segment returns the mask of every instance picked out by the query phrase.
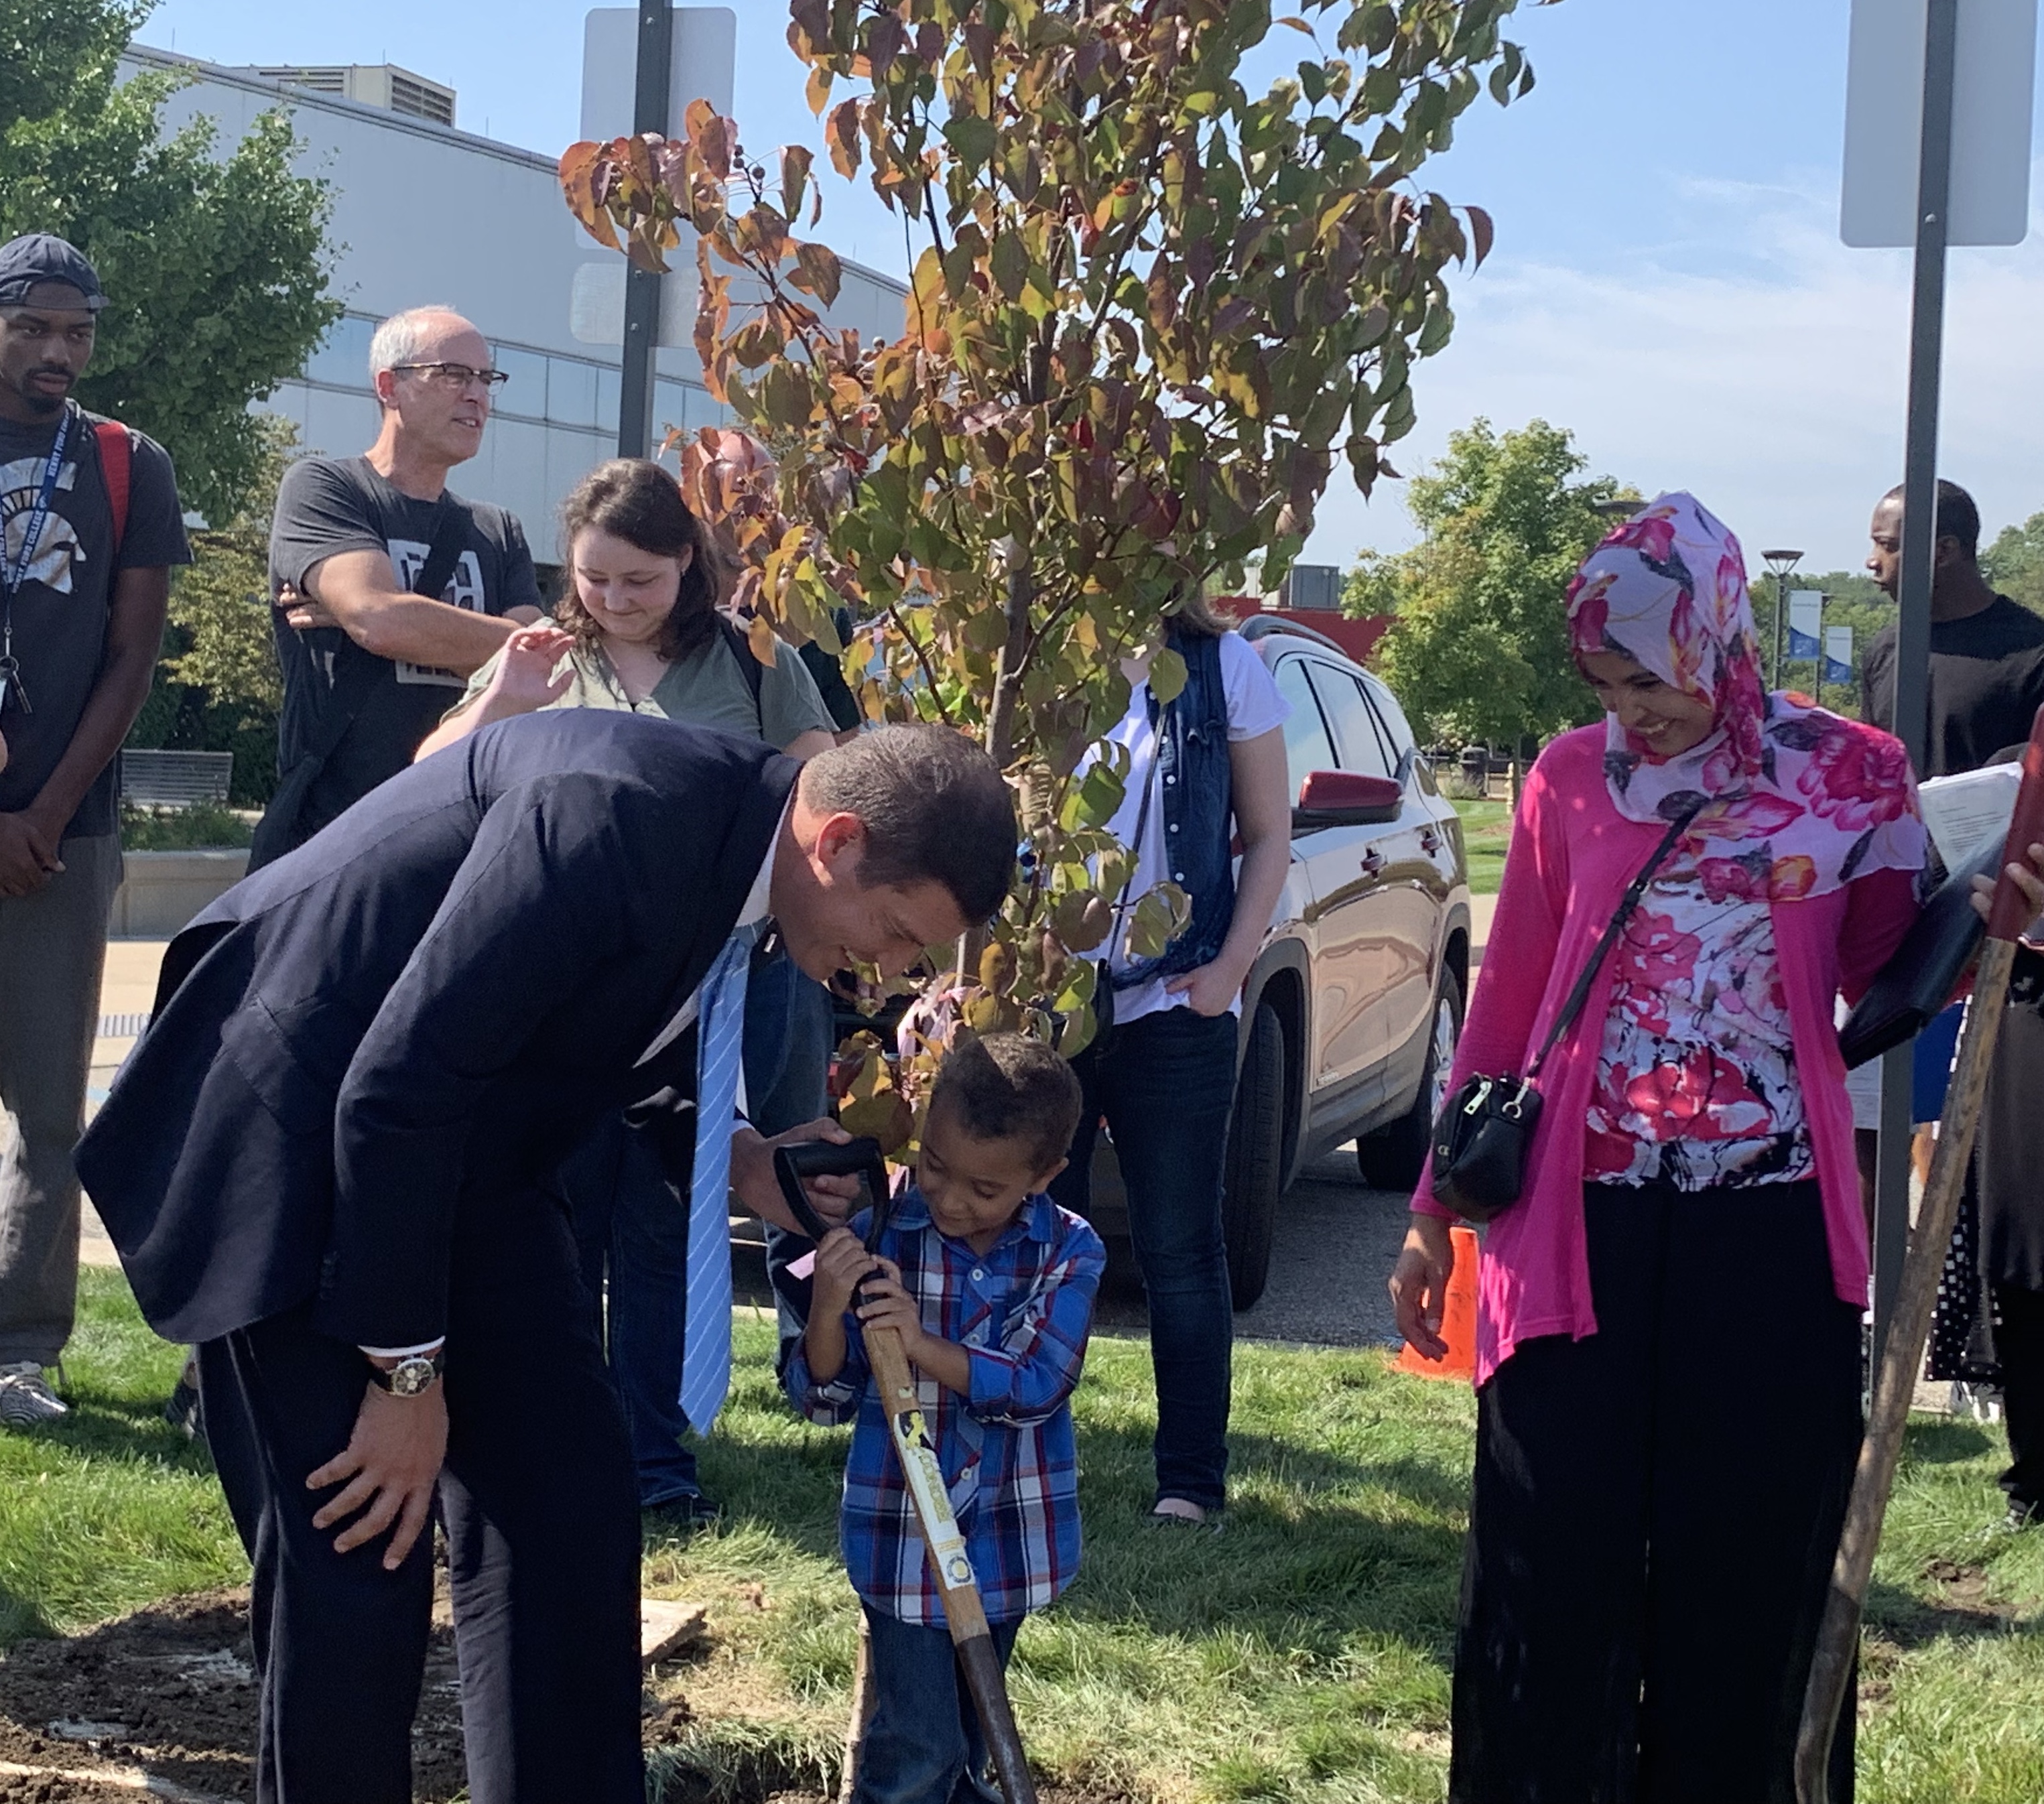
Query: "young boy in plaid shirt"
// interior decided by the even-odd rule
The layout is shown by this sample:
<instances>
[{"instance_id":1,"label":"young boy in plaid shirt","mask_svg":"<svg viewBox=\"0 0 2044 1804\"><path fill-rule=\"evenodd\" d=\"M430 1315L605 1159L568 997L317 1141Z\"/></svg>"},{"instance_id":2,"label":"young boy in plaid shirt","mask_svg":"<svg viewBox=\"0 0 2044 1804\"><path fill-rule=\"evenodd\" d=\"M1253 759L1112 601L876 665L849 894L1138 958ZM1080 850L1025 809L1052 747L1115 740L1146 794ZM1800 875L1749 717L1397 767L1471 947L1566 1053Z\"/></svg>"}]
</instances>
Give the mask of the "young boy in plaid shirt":
<instances>
[{"instance_id":1,"label":"young boy in plaid shirt","mask_svg":"<svg viewBox=\"0 0 2044 1804\"><path fill-rule=\"evenodd\" d=\"M936 1804L1000 1796L985 1778L986 1751L970 1696L959 1675L943 1610L866 1361L863 1330L882 1326L898 1330L979 1586L996 1649L1005 1666L1023 1617L1048 1604L1074 1577L1081 1552L1074 1437L1069 1399L1080 1376L1105 1252L1093 1228L1043 1194L1062 1166L1082 1103L1070 1067L1040 1041L997 1033L964 1046L947 1060L930 1102L915 1179L898 1202L874 1259L862 1246L863 1219L826 1237L818 1249L808 1330L783 1376L790 1397L810 1420L830 1425L855 1418L840 1516L843 1554L869 1625L873 1706L859 1767L855 1804Z\"/></svg>"}]
</instances>

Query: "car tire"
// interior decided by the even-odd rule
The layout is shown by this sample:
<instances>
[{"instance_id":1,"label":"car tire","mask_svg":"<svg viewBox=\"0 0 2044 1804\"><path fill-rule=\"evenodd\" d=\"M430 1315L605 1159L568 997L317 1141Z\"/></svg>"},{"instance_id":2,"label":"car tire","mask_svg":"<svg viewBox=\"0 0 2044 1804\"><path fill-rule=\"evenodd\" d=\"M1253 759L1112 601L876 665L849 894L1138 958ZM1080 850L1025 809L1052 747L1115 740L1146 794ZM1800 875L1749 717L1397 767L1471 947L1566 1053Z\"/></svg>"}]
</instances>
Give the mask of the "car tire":
<instances>
[{"instance_id":1,"label":"car tire","mask_svg":"<svg viewBox=\"0 0 2044 1804\"><path fill-rule=\"evenodd\" d=\"M1251 1019L1245 1054L1238 1079L1224 1169L1223 1222L1233 1306L1246 1310L1258 1301L1266 1286L1282 1170L1285 1050L1283 1031L1274 1008L1260 1002Z\"/></svg>"},{"instance_id":2,"label":"car tire","mask_svg":"<svg viewBox=\"0 0 2044 1804\"><path fill-rule=\"evenodd\" d=\"M1357 1139L1358 1164L1363 1182L1373 1188L1407 1192L1416 1187L1431 1146L1431 1133L1460 1033L1464 1004L1462 985L1452 969L1443 969L1435 1002L1427 1052L1417 1096L1408 1113L1382 1128Z\"/></svg>"}]
</instances>

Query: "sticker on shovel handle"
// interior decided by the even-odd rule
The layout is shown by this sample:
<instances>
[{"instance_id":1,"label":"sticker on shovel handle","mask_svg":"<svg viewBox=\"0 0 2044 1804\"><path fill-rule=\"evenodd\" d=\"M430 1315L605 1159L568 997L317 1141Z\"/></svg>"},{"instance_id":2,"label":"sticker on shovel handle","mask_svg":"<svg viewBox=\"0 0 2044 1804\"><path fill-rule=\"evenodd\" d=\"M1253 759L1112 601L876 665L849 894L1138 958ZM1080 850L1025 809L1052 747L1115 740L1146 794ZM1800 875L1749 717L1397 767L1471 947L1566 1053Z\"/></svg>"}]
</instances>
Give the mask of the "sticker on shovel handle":
<instances>
[{"instance_id":1,"label":"sticker on shovel handle","mask_svg":"<svg viewBox=\"0 0 2044 1804\"><path fill-rule=\"evenodd\" d=\"M903 1470L924 1531L932 1560L945 1589L957 1590L971 1586L975 1579L951 1504L947 1491L920 1410L909 1409L894 1414L891 1426Z\"/></svg>"}]
</instances>

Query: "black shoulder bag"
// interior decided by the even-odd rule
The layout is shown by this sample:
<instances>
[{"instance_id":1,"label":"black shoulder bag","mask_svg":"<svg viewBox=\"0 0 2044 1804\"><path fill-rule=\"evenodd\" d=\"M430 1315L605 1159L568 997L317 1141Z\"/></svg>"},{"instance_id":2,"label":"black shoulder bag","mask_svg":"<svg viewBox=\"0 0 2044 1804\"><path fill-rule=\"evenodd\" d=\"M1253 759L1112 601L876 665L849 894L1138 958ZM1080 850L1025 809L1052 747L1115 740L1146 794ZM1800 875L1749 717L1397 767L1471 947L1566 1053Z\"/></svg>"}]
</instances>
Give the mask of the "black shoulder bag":
<instances>
[{"instance_id":1,"label":"black shoulder bag","mask_svg":"<svg viewBox=\"0 0 2044 1804\"><path fill-rule=\"evenodd\" d=\"M299 821L313 785L354 725L390 661L365 653L348 640L337 657L335 676L312 744L283 775L253 835L248 869L252 872L297 848L305 836L299 831ZM426 558L410 585L413 593L430 599L439 600L467 544L468 520L461 507L444 500Z\"/></svg>"},{"instance_id":2,"label":"black shoulder bag","mask_svg":"<svg viewBox=\"0 0 2044 1804\"><path fill-rule=\"evenodd\" d=\"M1535 1082L1549 1054L1573 1025L1586 1002L1592 984L1654 876L1703 804L1700 800L1673 821L1646 866L1629 886L1523 1077L1473 1075L1447 1099L1432 1130L1432 1192L1436 1199L1470 1222L1487 1222L1519 1199L1523 1189L1527 1156L1543 1104Z\"/></svg>"}]
</instances>

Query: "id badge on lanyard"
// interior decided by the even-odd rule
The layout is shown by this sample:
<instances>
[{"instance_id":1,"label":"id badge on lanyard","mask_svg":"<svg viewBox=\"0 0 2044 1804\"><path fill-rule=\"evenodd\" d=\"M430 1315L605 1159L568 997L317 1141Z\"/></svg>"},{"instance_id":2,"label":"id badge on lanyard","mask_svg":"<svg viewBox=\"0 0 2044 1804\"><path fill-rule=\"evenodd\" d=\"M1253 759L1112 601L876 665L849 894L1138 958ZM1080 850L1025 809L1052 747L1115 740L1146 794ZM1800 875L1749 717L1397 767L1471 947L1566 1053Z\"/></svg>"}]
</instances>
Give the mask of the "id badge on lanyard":
<instances>
[{"instance_id":1,"label":"id badge on lanyard","mask_svg":"<svg viewBox=\"0 0 2044 1804\"><path fill-rule=\"evenodd\" d=\"M33 565L61 471L73 415L67 406L42 472L36 499L29 512L18 551L0 573L0 715L3 715L11 699L25 715L33 712L13 647L13 605Z\"/></svg>"}]
</instances>

